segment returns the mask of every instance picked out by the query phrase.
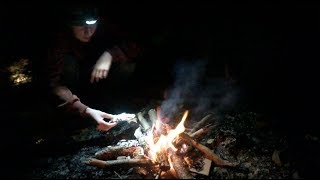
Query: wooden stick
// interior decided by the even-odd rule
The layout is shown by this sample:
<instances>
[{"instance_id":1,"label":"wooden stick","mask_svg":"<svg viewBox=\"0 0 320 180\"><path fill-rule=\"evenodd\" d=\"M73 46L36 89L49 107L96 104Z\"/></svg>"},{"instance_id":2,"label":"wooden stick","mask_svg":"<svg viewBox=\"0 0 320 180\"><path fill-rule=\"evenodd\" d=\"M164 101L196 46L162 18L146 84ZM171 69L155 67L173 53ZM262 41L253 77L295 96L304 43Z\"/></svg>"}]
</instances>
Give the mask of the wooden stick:
<instances>
[{"instance_id":1,"label":"wooden stick","mask_svg":"<svg viewBox=\"0 0 320 180\"><path fill-rule=\"evenodd\" d=\"M155 110L156 109L150 109L148 112L149 117L153 124L155 124L157 120L157 114Z\"/></svg>"},{"instance_id":2,"label":"wooden stick","mask_svg":"<svg viewBox=\"0 0 320 180\"><path fill-rule=\"evenodd\" d=\"M161 177L162 169L159 169L158 173L156 175L155 179L159 179Z\"/></svg>"},{"instance_id":3,"label":"wooden stick","mask_svg":"<svg viewBox=\"0 0 320 180\"><path fill-rule=\"evenodd\" d=\"M207 125L207 126L196 131L191 134L190 135L191 138L196 139L200 137L210 131L216 126L214 125Z\"/></svg>"},{"instance_id":4,"label":"wooden stick","mask_svg":"<svg viewBox=\"0 0 320 180\"><path fill-rule=\"evenodd\" d=\"M145 130L149 130L151 127L147 121L143 116L142 112L140 112L137 114L138 120L139 122L144 129Z\"/></svg>"},{"instance_id":5,"label":"wooden stick","mask_svg":"<svg viewBox=\"0 0 320 180\"><path fill-rule=\"evenodd\" d=\"M173 168L167 171L162 171L162 172L159 178L164 179L178 179L178 177L177 177L175 172Z\"/></svg>"},{"instance_id":6,"label":"wooden stick","mask_svg":"<svg viewBox=\"0 0 320 180\"><path fill-rule=\"evenodd\" d=\"M161 170L166 171L170 169L170 165L168 159L167 153L165 153L162 151L160 151L164 153L157 153L157 162L159 162L160 168Z\"/></svg>"},{"instance_id":7,"label":"wooden stick","mask_svg":"<svg viewBox=\"0 0 320 180\"><path fill-rule=\"evenodd\" d=\"M83 162L84 163L89 165L98 167L102 168L106 168L110 166L120 165L124 164L133 165L156 165L151 160L147 159L129 159L111 160L105 161L93 158L89 158L88 160Z\"/></svg>"},{"instance_id":8,"label":"wooden stick","mask_svg":"<svg viewBox=\"0 0 320 180\"><path fill-rule=\"evenodd\" d=\"M210 120L213 115L214 114L209 114L207 115L198 122L196 123L192 129L189 134L191 134L195 132L202 127Z\"/></svg>"},{"instance_id":9,"label":"wooden stick","mask_svg":"<svg viewBox=\"0 0 320 180\"><path fill-rule=\"evenodd\" d=\"M178 136L181 138L186 141L186 142L202 152L205 156L206 158L213 161L216 166L225 167L234 167L239 165L239 163L235 162L229 162L220 158L220 157L215 154L212 150L205 146L195 141L188 135L184 133L182 133Z\"/></svg>"},{"instance_id":10,"label":"wooden stick","mask_svg":"<svg viewBox=\"0 0 320 180\"><path fill-rule=\"evenodd\" d=\"M137 150L140 150L137 148L142 148L138 146L130 147L114 146L110 146L105 148L104 149L99 151L95 153L95 158L102 160L115 159L119 156L129 156L129 154L132 158L134 154Z\"/></svg>"},{"instance_id":11,"label":"wooden stick","mask_svg":"<svg viewBox=\"0 0 320 180\"><path fill-rule=\"evenodd\" d=\"M184 160L183 158L179 156L174 153L171 156L170 154L170 159L172 163L173 168L175 171L178 177L178 179L193 179L193 177L190 173L187 166L185 165Z\"/></svg>"},{"instance_id":12,"label":"wooden stick","mask_svg":"<svg viewBox=\"0 0 320 180\"><path fill-rule=\"evenodd\" d=\"M192 139L196 139L200 137L208 132L215 127L214 125L210 126L212 125L207 125L207 126L198 130L190 135L189 135ZM180 138L176 138L175 142L175 146L183 146L181 145L185 142L181 141L184 139ZM186 151L187 152L188 152L194 148L191 146L190 145Z\"/></svg>"}]
</instances>

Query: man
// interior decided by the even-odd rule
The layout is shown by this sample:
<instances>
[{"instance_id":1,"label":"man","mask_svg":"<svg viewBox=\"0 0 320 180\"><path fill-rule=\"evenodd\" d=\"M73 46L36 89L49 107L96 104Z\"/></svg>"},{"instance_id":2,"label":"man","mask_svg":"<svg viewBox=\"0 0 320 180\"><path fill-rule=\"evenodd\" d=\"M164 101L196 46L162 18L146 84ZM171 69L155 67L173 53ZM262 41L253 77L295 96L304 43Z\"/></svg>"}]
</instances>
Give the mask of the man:
<instances>
[{"instance_id":1,"label":"man","mask_svg":"<svg viewBox=\"0 0 320 180\"><path fill-rule=\"evenodd\" d=\"M103 27L99 28L100 21L97 10L93 8L73 8L66 18L68 27L66 31L59 33L52 47L50 47L48 54L48 68L49 88L56 106L65 113L85 118L88 117L93 120L97 125L97 129L101 131L107 131L118 124L114 121L115 115L103 112L84 103L94 102L94 99L100 98L94 90L99 86L106 88L110 88L113 84L106 84L106 79L111 69L111 65L129 61L136 57L139 53L139 49L134 43L122 42L110 36L103 31ZM109 91L100 90L99 92L108 93ZM103 120L108 118L110 121ZM80 102L80 97L82 98Z\"/></svg>"}]
</instances>

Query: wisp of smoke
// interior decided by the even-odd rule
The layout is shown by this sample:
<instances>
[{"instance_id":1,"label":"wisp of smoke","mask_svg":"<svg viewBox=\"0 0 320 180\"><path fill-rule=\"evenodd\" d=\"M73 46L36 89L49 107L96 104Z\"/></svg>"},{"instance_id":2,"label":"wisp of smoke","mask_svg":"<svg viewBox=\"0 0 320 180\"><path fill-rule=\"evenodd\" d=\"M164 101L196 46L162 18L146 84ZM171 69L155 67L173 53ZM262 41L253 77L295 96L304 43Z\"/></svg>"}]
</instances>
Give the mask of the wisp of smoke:
<instances>
[{"instance_id":1,"label":"wisp of smoke","mask_svg":"<svg viewBox=\"0 0 320 180\"><path fill-rule=\"evenodd\" d=\"M173 115L186 105L191 106L188 108L192 108L193 114L198 114L202 116L202 114L208 111L213 111L217 112L226 110L232 107L236 103L238 95L238 90L234 87L227 83L224 79L212 78L205 76L207 61L205 60L198 60L190 61L178 60L174 67L175 76L174 83L168 91L167 99L164 100L161 105L161 111L162 115L170 119Z\"/></svg>"}]
</instances>

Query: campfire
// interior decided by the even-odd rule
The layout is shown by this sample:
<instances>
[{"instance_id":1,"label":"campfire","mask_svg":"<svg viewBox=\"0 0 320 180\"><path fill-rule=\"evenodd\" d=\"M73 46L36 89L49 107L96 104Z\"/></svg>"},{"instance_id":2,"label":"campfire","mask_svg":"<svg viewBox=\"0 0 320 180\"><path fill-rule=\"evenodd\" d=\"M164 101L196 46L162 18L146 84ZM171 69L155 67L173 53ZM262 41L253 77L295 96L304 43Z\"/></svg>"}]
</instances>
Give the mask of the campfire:
<instances>
[{"instance_id":1,"label":"campfire","mask_svg":"<svg viewBox=\"0 0 320 180\"><path fill-rule=\"evenodd\" d=\"M132 140L122 140L116 145L106 147L95 153L94 157L89 158L85 163L92 166L103 168L107 168L122 165L145 167L149 168L155 179L177 178L180 179L189 179L193 178L195 173L206 175L208 176L212 162L215 166L224 167L235 167L240 164L237 162L230 162L221 158L213 152L213 150L197 141L199 139L215 127L210 121L213 115L214 114L209 114L196 123L189 129L184 126L185 123L188 119L189 111L185 110L182 116L178 119L178 123L176 126L166 123L165 118L161 116L160 108L147 111L137 113L135 117L129 120L137 122L140 126L136 129L134 136L138 139ZM149 118L145 118L147 113Z\"/></svg>"}]
</instances>

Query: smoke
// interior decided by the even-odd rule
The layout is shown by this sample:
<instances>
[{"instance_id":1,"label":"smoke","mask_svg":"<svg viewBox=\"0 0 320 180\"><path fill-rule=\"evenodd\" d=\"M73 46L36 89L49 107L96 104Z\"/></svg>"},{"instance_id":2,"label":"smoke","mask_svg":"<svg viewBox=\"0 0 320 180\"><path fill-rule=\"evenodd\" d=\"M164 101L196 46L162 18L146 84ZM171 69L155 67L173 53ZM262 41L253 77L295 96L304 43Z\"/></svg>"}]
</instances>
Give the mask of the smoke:
<instances>
[{"instance_id":1,"label":"smoke","mask_svg":"<svg viewBox=\"0 0 320 180\"><path fill-rule=\"evenodd\" d=\"M174 67L174 75L175 80L172 86L167 93L167 99L164 100L161 106L161 111L164 116L171 119L174 114L185 108L192 111L193 114L201 115L201 116L209 111L212 112L217 112L224 111L233 107L237 101L238 93L238 89L234 87L229 84L223 79L214 78L206 76L206 67L208 62L205 60L200 60L190 61L178 60Z\"/></svg>"}]
</instances>

